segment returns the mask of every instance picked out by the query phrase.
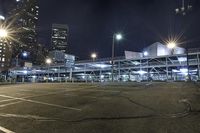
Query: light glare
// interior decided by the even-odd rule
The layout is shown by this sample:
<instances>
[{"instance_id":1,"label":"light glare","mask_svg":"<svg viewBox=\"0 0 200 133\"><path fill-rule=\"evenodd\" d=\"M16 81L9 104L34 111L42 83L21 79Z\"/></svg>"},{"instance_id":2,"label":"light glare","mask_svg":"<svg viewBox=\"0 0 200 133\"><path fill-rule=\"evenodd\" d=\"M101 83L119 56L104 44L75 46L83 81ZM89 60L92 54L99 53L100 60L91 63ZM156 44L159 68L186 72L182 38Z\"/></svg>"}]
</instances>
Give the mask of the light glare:
<instances>
[{"instance_id":1,"label":"light glare","mask_svg":"<svg viewBox=\"0 0 200 133\"><path fill-rule=\"evenodd\" d=\"M46 58L46 63L49 64L53 63L52 62L52 61L49 57L47 60Z\"/></svg>"},{"instance_id":2,"label":"light glare","mask_svg":"<svg viewBox=\"0 0 200 133\"><path fill-rule=\"evenodd\" d=\"M143 54L145 55L143 56L148 56L150 54L146 51L145 50Z\"/></svg>"},{"instance_id":3,"label":"light glare","mask_svg":"<svg viewBox=\"0 0 200 133\"><path fill-rule=\"evenodd\" d=\"M96 57L97 59L97 54L96 53L92 53L91 56L91 58L95 59Z\"/></svg>"},{"instance_id":4,"label":"light glare","mask_svg":"<svg viewBox=\"0 0 200 133\"><path fill-rule=\"evenodd\" d=\"M4 29L0 29L0 37L4 38L8 36L8 32Z\"/></svg>"},{"instance_id":5,"label":"light glare","mask_svg":"<svg viewBox=\"0 0 200 133\"><path fill-rule=\"evenodd\" d=\"M5 20L5 17L1 15L0 16L0 20Z\"/></svg>"},{"instance_id":6,"label":"light glare","mask_svg":"<svg viewBox=\"0 0 200 133\"><path fill-rule=\"evenodd\" d=\"M28 53L27 52L23 52L23 57L27 57L28 55Z\"/></svg>"},{"instance_id":7,"label":"light glare","mask_svg":"<svg viewBox=\"0 0 200 133\"><path fill-rule=\"evenodd\" d=\"M176 47L176 43L174 42L169 42L167 45L168 48L172 49Z\"/></svg>"},{"instance_id":8,"label":"light glare","mask_svg":"<svg viewBox=\"0 0 200 133\"><path fill-rule=\"evenodd\" d=\"M123 38L121 34L116 34L116 38L117 40L121 40Z\"/></svg>"}]
</instances>

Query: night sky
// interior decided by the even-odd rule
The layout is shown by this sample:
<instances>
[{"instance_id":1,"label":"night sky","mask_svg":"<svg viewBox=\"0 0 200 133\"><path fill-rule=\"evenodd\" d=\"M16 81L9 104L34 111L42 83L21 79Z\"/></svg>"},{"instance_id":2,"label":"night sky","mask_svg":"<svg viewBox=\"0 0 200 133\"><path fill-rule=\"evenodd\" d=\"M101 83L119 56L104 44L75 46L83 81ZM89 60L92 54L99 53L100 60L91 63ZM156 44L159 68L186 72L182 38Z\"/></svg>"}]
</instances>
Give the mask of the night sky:
<instances>
[{"instance_id":1,"label":"night sky","mask_svg":"<svg viewBox=\"0 0 200 133\"><path fill-rule=\"evenodd\" d=\"M155 42L163 42L170 35L174 36L179 34L184 33L179 42L187 42L189 47L200 47L199 43L200 41L200 32L199 28L200 20L200 0L190 0L190 1L194 9L185 16L176 15L174 9L181 6L181 0L40 0L39 3L40 9L39 14L39 23L38 27L39 33L39 41L47 46L50 46L51 27L52 23L56 23L67 24L69 27L69 45L70 53L75 55L82 59L90 59L90 52L97 51L99 58L107 57L111 57L112 34L118 32L123 33L124 39L116 44L116 56L123 56L124 50L141 51L145 47ZM184 45L184 43L180 45Z\"/></svg>"}]
</instances>

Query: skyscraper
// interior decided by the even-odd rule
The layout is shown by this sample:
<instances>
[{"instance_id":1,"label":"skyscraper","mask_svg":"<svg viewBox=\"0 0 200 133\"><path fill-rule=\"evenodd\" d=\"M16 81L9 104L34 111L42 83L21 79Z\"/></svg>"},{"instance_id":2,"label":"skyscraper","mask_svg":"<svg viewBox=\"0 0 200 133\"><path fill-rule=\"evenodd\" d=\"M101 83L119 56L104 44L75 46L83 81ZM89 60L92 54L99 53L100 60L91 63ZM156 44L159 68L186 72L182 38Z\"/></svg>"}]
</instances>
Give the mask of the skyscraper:
<instances>
[{"instance_id":1,"label":"skyscraper","mask_svg":"<svg viewBox=\"0 0 200 133\"><path fill-rule=\"evenodd\" d=\"M52 27L52 46L53 48L51 49L56 50L58 50L63 52L66 53L68 52L68 45L67 41L68 35L68 27L67 25L59 24L53 24Z\"/></svg>"},{"instance_id":2,"label":"skyscraper","mask_svg":"<svg viewBox=\"0 0 200 133\"><path fill-rule=\"evenodd\" d=\"M11 47L11 43L7 38L7 32L4 26L5 20L5 18L2 14L1 16L2 12L0 15L0 72L4 70L9 68L10 67L11 55L12 51Z\"/></svg>"},{"instance_id":3,"label":"skyscraper","mask_svg":"<svg viewBox=\"0 0 200 133\"><path fill-rule=\"evenodd\" d=\"M30 60L34 62L37 56L37 49L38 45L37 40L37 31L36 31L38 19L39 7L37 1L38 0L16 0L15 6L13 10L10 13L10 18L14 20L13 26L16 30L16 37L15 35L16 41L14 48L13 46L14 50L12 51L14 51L13 55L15 56L20 53L24 51L26 51L30 53Z\"/></svg>"}]
</instances>

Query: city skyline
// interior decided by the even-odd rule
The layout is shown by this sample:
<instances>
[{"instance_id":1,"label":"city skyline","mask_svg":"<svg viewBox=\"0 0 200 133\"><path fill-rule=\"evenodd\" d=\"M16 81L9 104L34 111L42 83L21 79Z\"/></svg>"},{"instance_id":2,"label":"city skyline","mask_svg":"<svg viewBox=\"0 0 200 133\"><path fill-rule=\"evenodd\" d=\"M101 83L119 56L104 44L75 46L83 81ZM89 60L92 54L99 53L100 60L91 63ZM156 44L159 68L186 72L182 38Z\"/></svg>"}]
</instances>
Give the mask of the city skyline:
<instances>
[{"instance_id":1,"label":"city skyline","mask_svg":"<svg viewBox=\"0 0 200 133\"><path fill-rule=\"evenodd\" d=\"M50 0L47 7L44 2L40 1L40 27L43 29L40 33L40 39L44 36L48 37L49 32L48 30L52 23L68 24L70 30L69 37L69 43L70 53L75 55L82 59L89 59L91 52L98 52L98 58L111 57L112 35L117 32L122 32L125 38L116 45L116 56L124 56L124 50L140 51L147 46L155 42L159 42L164 43L165 39L167 40L171 33L175 36L182 34L184 31L184 36L179 40L181 43L186 41L190 43L190 48L198 47L199 40L198 38L200 33L196 29L196 27L200 21L197 16L200 14L199 5L200 7L200 2L196 0L192 0L191 3L194 6L191 12L190 12L184 16L175 13L175 9L181 6L181 0L174 1L162 0L164 1L154 0L147 1L141 0L137 0L133 1L129 0L125 1L120 0L116 1L108 0L92 0L85 1L77 0L73 1L69 0L60 0L58 3L54 0ZM50 16L47 16L47 10L52 11ZM186 47L183 43L182 47ZM44 42L49 40L45 39Z\"/></svg>"}]
</instances>

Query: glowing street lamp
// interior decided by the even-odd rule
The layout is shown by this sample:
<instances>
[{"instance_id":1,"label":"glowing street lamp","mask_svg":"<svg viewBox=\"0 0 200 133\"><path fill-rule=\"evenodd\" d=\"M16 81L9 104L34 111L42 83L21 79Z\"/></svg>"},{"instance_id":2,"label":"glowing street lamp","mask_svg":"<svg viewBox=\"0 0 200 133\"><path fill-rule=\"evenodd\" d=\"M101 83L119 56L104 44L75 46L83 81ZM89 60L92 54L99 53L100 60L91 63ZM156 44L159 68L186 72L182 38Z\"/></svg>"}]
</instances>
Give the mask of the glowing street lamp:
<instances>
[{"instance_id":1,"label":"glowing street lamp","mask_svg":"<svg viewBox=\"0 0 200 133\"><path fill-rule=\"evenodd\" d=\"M0 16L0 20L5 20L5 17L1 15Z\"/></svg>"},{"instance_id":2,"label":"glowing street lamp","mask_svg":"<svg viewBox=\"0 0 200 133\"><path fill-rule=\"evenodd\" d=\"M112 47L112 56L111 60L112 64L112 83L114 80L114 74L113 76L114 68L114 63L115 49L115 40L117 40L118 41L123 39L123 38L122 34L118 33L117 34L113 34L113 38Z\"/></svg>"},{"instance_id":3,"label":"glowing street lamp","mask_svg":"<svg viewBox=\"0 0 200 133\"><path fill-rule=\"evenodd\" d=\"M150 54L146 51L144 51L143 54L145 57L149 55Z\"/></svg>"},{"instance_id":4,"label":"glowing street lamp","mask_svg":"<svg viewBox=\"0 0 200 133\"><path fill-rule=\"evenodd\" d=\"M46 62L47 65L48 63L48 74L47 83L48 81L50 76L49 73L49 69L51 62L52 64L52 59L48 58L47 58L45 62Z\"/></svg>"},{"instance_id":5,"label":"glowing street lamp","mask_svg":"<svg viewBox=\"0 0 200 133\"><path fill-rule=\"evenodd\" d=\"M23 58L27 58L28 56L28 52L24 51L22 54L21 52L16 55L16 67L20 66L19 65L19 59L20 57L18 56L22 56Z\"/></svg>"},{"instance_id":6,"label":"glowing street lamp","mask_svg":"<svg viewBox=\"0 0 200 133\"><path fill-rule=\"evenodd\" d=\"M97 58L97 54L96 53L92 53L91 56L91 57L93 60L93 61Z\"/></svg>"},{"instance_id":7,"label":"glowing street lamp","mask_svg":"<svg viewBox=\"0 0 200 133\"><path fill-rule=\"evenodd\" d=\"M168 48L173 49L178 45L176 43L172 41L173 42L169 42L167 45Z\"/></svg>"},{"instance_id":8,"label":"glowing street lamp","mask_svg":"<svg viewBox=\"0 0 200 133\"><path fill-rule=\"evenodd\" d=\"M121 40L123 38L122 35L123 34L117 34L115 35L116 39L117 40Z\"/></svg>"},{"instance_id":9,"label":"glowing street lamp","mask_svg":"<svg viewBox=\"0 0 200 133\"><path fill-rule=\"evenodd\" d=\"M26 52L24 52L22 53L23 57L28 57L28 53Z\"/></svg>"},{"instance_id":10,"label":"glowing street lamp","mask_svg":"<svg viewBox=\"0 0 200 133\"><path fill-rule=\"evenodd\" d=\"M0 38L6 38L8 35L8 33L6 29L0 29Z\"/></svg>"},{"instance_id":11,"label":"glowing street lamp","mask_svg":"<svg viewBox=\"0 0 200 133\"><path fill-rule=\"evenodd\" d=\"M46 64L50 65L52 62L53 61L49 58L46 59Z\"/></svg>"}]
</instances>

